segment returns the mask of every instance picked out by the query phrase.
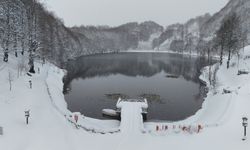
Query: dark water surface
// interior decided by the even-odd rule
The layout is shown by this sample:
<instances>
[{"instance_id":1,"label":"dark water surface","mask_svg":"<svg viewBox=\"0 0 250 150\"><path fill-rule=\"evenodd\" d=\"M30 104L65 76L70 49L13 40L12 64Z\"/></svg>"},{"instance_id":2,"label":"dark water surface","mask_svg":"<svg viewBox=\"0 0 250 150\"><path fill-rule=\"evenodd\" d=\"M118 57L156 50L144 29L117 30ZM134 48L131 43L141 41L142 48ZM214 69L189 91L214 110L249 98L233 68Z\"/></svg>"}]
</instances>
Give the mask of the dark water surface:
<instances>
[{"instance_id":1,"label":"dark water surface","mask_svg":"<svg viewBox=\"0 0 250 150\"><path fill-rule=\"evenodd\" d=\"M207 61L201 58L197 58L175 54L159 53L120 53L118 54L109 54L81 57L74 61L70 61L67 65L68 74L65 78L65 98L68 104L68 109L72 111L78 111L89 117L104 119L101 112L105 108L115 109L115 105L119 96L126 98L134 98L145 97L149 100L148 119L151 120L161 120L174 121L184 119L194 114L200 109L203 102L205 87L200 82L198 78L199 77L201 68L207 65Z\"/></svg>"}]
</instances>

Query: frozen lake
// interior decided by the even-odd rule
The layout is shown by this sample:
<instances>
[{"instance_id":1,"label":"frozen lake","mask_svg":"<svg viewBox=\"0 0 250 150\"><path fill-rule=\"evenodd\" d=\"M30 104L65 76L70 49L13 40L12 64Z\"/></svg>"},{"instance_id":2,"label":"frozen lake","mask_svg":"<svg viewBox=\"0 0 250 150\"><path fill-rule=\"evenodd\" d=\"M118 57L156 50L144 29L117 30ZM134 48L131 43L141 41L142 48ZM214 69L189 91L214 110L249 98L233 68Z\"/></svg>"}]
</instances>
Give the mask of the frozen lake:
<instances>
[{"instance_id":1,"label":"frozen lake","mask_svg":"<svg viewBox=\"0 0 250 150\"><path fill-rule=\"evenodd\" d=\"M147 98L149 102L148 117L149 120L161 120L174 121L184 119L194 114L200 109L203 102L203 98L205 94L205 87L200 82L198 78L200 74L200 69L208 64L205 59L186 56L176 54L158 53L120 53L118 54L108 54L79 57L77 60L71 61L67 64L68 75L65 79L65 98L68 104L68 109L72 111L78 111L90 117L105 119L102 115L102 109L107 108L115 109L115 105L118 97L129 98L136 98L143 97Z\"/></svg>"}]
</instances>

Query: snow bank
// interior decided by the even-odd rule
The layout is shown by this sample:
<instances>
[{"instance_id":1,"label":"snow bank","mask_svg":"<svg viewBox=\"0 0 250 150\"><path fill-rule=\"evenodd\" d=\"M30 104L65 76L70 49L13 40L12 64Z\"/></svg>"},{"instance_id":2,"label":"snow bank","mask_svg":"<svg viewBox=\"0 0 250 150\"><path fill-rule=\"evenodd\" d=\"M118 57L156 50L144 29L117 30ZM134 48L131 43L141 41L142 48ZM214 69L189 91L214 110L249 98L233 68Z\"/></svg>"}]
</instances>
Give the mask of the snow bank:
<instances>
[{"instance_id":1,"label":"snow bank","mask_svg":"<svg viewBox=\"0 0 250 150\"><path fill-rule=\"evenodd\" d=\"M239 94L238 91L245 85L248 80L247 76L243 77L237 75L237 68L236 66L237 58L233 57L231 64L231 68L229 69L226 68L226 60L222 63L225 65L220 66L218 63L210 67L206 67L203 69L200 78L207 86L209 90L201 109L193 116L182 121L171 123L176 124L186 123L191 124L196 123L202 124L207 127L210 126L217 126L220 124L225 123L230 115L235 104L235 97ZM209 68L210 68L212 72L216 70L216 74L211 74L211 80L215 79L217 83L214 88L209 81ZM240 62L240 66L245 70L249 70L250 62L245 60ZM250 47L246 47L245 54L245 58L250 54ZM226 89L233 92L230 94L226 94L222 92Z\"/></svg>"},{"instance_id":2,"label":"snow bank","mask_svg":"<svg viewBox=\"0 0 250 150\"><path fill-rule=\"evenodd\" d=\"M155 122L143 124L149 133L145 134L138 132L120 132L116 129L121 125L118 121L114 121L110 120L106 121L81 116L77 123L74 120L71 112L67 110L67 106L62 93L62 79L64 72L50 64L42 65L38 63L35 65L40 67L41 73L29 77L24 74L17 76L18 62L15 57L10 56L10 60L7 64L0 61L0 126L3 127L4 135L0 137L0 145L1 149L8 150L73 150L89 149L94 150L113 149L118 150L137 149L148 150L157 149L159 150L168 148L177 150L190 149L219 150L223 149L230 150L248 150L250 147L249 139L243 142L241 139L243 135L242 120L243 115L249 118L250 110L249 108L250 104L250 74L237 76L237 59L233 57L230 69L226 69L225 63L219 67L216 77L218 83L213 91L212 86L208 81L208 67L204 69L203 73L200 78L204 80L210 90L201 110L195 115L182 121L169 123L157 123ZM241 58L239 68L243 70L250 70L250 47L246 47L245 51ZM163 130L164 125L179 127L189 127L185 132L179 129ZM29 126L25 124L24 110L30 110L31 114L29 121ZM12 89L10 92L8 79L9 71L13 72ZM198 125L202 125L203 129L198 133L195 132ZM133 121L129 121L128 129L134 129L131 123ZM29 88L29 80L32 80L33 88ZM224 93L225 89L232 93ZM129 116L137 112L131 111ZM160 130L156 131L158 125ZM92 134L96 132L100 132L97 134ZM80 128L87 128L83 130Z\"/></svg>"},{"instance_id":3,"label":"snow bank","mask_svg":"<svg viewBox=\"0 0 250 150\"><path fill-rule=\"evenodd\" d=\"M51 103L58 112L63 116L71 123L78 128L84 129L86 131L94 133L103 133L101 134L119 132L119 121L113 120L102 120L90 118L83 115L79 115L79 120L77 123L74 119L74 118L73 114L67 109L67 104L65 100L64 101L64 96L62 92L63 90L63 84L62 80L66 72L50 64L50 66L47 72L45 84L47 86L47 90L50 97Z\"/></svg>"},{"instance_id":4,"label":"snow bank","mask_svg":"<svg viewBox=\"0 0 250 150\"><path fill-rule=\"evenodd\" d=\"M45 84L46 85L48 94L49 94L52 105L57 109L57 111L63 115L64 115L71 113L67 110L67 106L66 101L61 101L64 99L64 95L62 94L63 88L63 84L62 79L65 73L64 72L64 71L50 64L48 65L50 66L48 69L46 73L46 77Z\"/></svg>"}]
</instances>

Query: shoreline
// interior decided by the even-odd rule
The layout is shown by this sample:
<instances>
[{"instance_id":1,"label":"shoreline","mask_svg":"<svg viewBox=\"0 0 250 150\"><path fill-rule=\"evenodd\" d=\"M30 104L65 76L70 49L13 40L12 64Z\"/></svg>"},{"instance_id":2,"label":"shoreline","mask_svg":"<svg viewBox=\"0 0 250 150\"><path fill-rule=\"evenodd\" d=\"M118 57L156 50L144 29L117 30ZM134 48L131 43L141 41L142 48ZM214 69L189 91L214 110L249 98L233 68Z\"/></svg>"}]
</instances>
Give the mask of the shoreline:
<instances>
[{"instance_id":1,"label":"shoreline","mask_svg":"<svg viewBox=\"0 0 250 150\"><path fill-rule=\"evenodd\" d=\"M190 122L190 118L197 118L197 116L196 116L198 112L202 109L204 109L203 105L205 102L207 98L207 96L205 96L203 102L201 109L198 110L194 115L190 116L185 119L177 121L159 120L161 121L152 122L148 121L151 123L159 123L159 122L163 123L168 122L175 123ZM207 81L199 77L200 83L201 81L200 85L201 84L207 83L204 86L208 89L210 88L206 86L208 85L207 82ZM67 72L68 71L64 70L63 69L64 75L62 75L61 79L63 82L63 80L67 74ZM205 70L204 68L208 67L207 66L205 67L200 70L201 72L200 76L202 76L202 74L203 74ZM100 119L89 117L88 118L99 120L102 121L106 119ZM174 54L176 53L170 53L169 51L165 51L162 53L167 53ZM121 53L129 53L132 51L127 51L125 52L118 52ZM64 99L62 100L66 103L67 103L64 97L63 97ZM137 51L133 51L131 52L137 53ZM211 91L209 90L206 95L209 95L207 94ZM68 111L72 113L71 111L67 109ZM143 53L145 52L141 51L139 51ZM151 53L151 51L147 51L150 53ZM65 95L62 92L63 96ZM61 86L64 86L64 82L63 85ZM161 50L160 54L162 52ZM100 55L102 54L97 54ZM149 122L144 122L147 123ZM83 55L82 57L84 57Z\"/></svg>"},{"instance_id":2,"label":"shoreline","mask_svg":"<svg viewBox=\"0 0 250 150\"><path fill-rule=\"evenodd\" d=\"M209 83L208 79L209 66L205 66L207 67L205 67L201 69L201 73L199 77L200 82L205 83L206 83L206 87L208 90L206 98L205 96L201 108L195 114L185 119L177 121L170 121L164 120L149 122L144 122L144 125L148 130L149 131L154 128L155 125L163 124L166 125L186 125L202 124L205 128L213 127L221 125L221 123L227 116L228 118L228 112L231 108L233 103L232 102L232 95L228 96L220 93L222 91L223 87L219 87L218 89L215 89L219 92L216 94L213 93L213 89ZM230 100L218 106L217 107L217 97L227 97L225 98ZM107 121L107 120L106 120L98 119L90 117L87 117L90 121L95 120L100 123ZM209 112L215 111L213 110L218 111L218 114L215 114L211 116L209 116ZM59 101L64 101L66 104L66 101L64 97L64 95L61 90L60 94L62 94L62 99ZM224 65L220 66L218 70L219 71L223 70L225 66L224 67L226 59L225 61L224 59ZM218 64L219 63L217 63L210 66L214 70ZM63 78L65 74L64 70L64 74L59 77L58 80L62 81ZM217 71L216 78L220 76ZM72 113L68 108L65 109L69 112ZM219 77L218 82L222 82ZM114 121L116 120L108 120L108 121ZM62 85L63 87L63 82ZM213 107L216 106L215 108Z\"/></svg>"},{"instance_id":3,"label":"shoreline","mask_svg":"<svg viewBox=\"0 0 250 150\"><path fill-rule=\"evenodd\" d=\"M76 57L74 57L67 60L69 61L73 61L81 57L95 56L109 54L113 54L130 53L159 53L174 54L183 55L187 57L205 57L207 58L206 54L205 56L200 56L199 54L195 53L190 54L190 53L187 52L183 53L173 51L169 50L160 51L154 50L122 50L120 51L111 51L100 53L96 53L83 55ZM211 58L218 60L220 59L220 56L218 55L214 55L216 56L211 56ZM224 55L223 57L225 57Z\"/></svg>"},{"instance_id":4,"label":"shoreline","mask_svg":"<svg viewBox=\"0 0 250 150\"><path fill-rule=\"evenodd\" d=\"M49 150L62 149L60 150L79 149L83 148L95 150L108 149L142 149L146 150L159 149L163 149L167 147L173 147L177 150L190 149L195 149L205 144L204 150L217 149L226 149L231 150L238 149L245 150L249 149L250 143L247 139L242 145L242 131L241 120L243 116L248 117L250 113L249 109L250 103L249 99L250 75L237 75L238 67L234 65L237 61L237 57L233 57L230 69L226 69L226 63L219 67L216 77L219 83L214 90L209 83L208 67L203 68L200 79L208 83L209 91L208 95L201 108L196 114L182 121L176 122L155 122L143 124L146 129L146 134L123 133L119 131L120 124L118 121L108 120L102 120L81 116L76 124L73 117L75 113L69 112L63 93L63 84L62 79L65 74L63 70L50 63L43 64L35 63L41 70L40 74L36 74L31 78L24 73L13 81L13 91L10 93L7 78L9 70L15 73L18 61L14 56L10 56L9 64L0 63L0 67L3 68L0 75L2 83L1 89L0 114L1 119L0 124L4 129L4 135L0 137L0 146L7 147L12 150L29 149L39 149L41 145L44 145L43 149ZM239 69L250 69L250 45L246 50ZM200 133L188 132L184 131L179 127L196 127L201 124L203 128ZM23 111L30 108L31 112L30 125L26 125ZM168 130L156 130L156 127L165 127L169 127ZM33 89L30 89L28 82L32 78ZM223 93L224 88L232 92L228 94ZM212 69L216 69L216 65L213 65ZM56 110L55 106L61 110ZM49 83L47 87L45 82Z\"/></svg>"},{"instance_id":5,"label":"shoreline","mask_svg":"<svg viewBox=\"0 0 250 150\"><path fill-rule=\"evenodd\" d=\"M120 53L161 53L176 54L183 55L193 57L207 57L206 55L204 56L200 56L200 55L196 53L192 53L190 54L189 52L185 52L181 53L182 52L177 52L170 50L130 50L124 51L125 50L118 52ZM220 57L219 55L214 55L216 56L212 56L212 58L217 59L221 58Z\"/></svg>"}]
</instances>

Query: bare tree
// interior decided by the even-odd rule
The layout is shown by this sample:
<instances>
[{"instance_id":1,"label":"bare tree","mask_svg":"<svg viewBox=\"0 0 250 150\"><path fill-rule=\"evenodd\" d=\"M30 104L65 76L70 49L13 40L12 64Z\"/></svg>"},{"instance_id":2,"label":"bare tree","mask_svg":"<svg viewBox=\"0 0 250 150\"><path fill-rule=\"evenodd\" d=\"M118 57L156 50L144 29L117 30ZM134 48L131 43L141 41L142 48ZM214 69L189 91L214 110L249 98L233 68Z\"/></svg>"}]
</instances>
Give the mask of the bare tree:
<instances>
[{"instance_id":1,"label":"bare tree","mask_svg":"<svg viewBox=\"0 0 250 150\"><path fill-rule=\"evenodd\" d=\"M24 26L25 28L24 18L25 17L21 17L21 28L22 32L20 36L21 44L21 54L24 55L25 47L25 31L24 33L25 29ZM25 14L23 10L22 12L22 16L25 16L23 15Z\"/></svg>"},{"instance_id":2,"label":"bare tree","mask_svg":"<svg viewBox=\"0 0 250 150\"><path fill-rule=\"evenodd\" d=\"M17 46L17 34L15 32L15 36L14 34L15 38L14 36L14 45L15 57L18 57Z\"/></svg>"},{"instance_id":3,"label":"bare tree","mask_svg":"<svg viewBox=\"0 0 250 150\"><path fill-rule=\"evenodd\" d=\"M29 30L30 28L29 37L29 61L28 63L30 67L29 72L31 73L35 73L34 62L35 52L38 47L38 42L36 40L37 36L36 35L37 22L36 19L37 21L36 6L36 2L37 4L36 0L32 0L32 4L31 2L28 14Z\"/></svg>"},{"instance_id":4,"label":"bare tree","mask_svg":"<svg viewBox=\"0 0 250 150\"><path fill-rule=\"evenodd\" d=\"M19 59L17 66L17 68L18 78L20 75L21 77L23 72L26 68L25 57L21 57L21 59Z\"/></svg>"},{"instance_id":5,"label":"bare tree","mask_svg":"<svg viewBox=\"0 0 250 150\"><path fill-rule=\"evenodd\" d=\"M186 43L185 48L187 51L188 49L191 56L192 52L192 36L189 32L189 34L187 34L185 38L186 38Z\"/></svg>"},{"instance_id":6,"label":"bare tree","mask_svg":"<svg viewBox=\"0 0 250 150\"><path fill-rule=\"evenodd\" d=\"M227 43L228 55L227 68L229 68L230 60L231 60L231 56L233 52L238 51L236 50L240 47L239 46L240 41L239 36L240 31L241 33L240 28L240 19L237 15L236 13L231 14L233 15L229 15L228 19L227 17L225 24L226 23L228 27L227 32Z\"/></svg>"},{"instance_id":7,"label":"bare tree","mask_svg":"<svg viewBox=\"0 0 250 150\"><path fill-rule=\"evenodd\" d=\"M224 50L226 46L226 35L225 31L226 29L226 25L224 24L222 24L218 31L216 33L216 41L215 39L216 43L215 42L216 46L220 48L220 65L224 64L223 63Z\"/></svg>"},{"instance_id":8,"label":"bare tree","mask_svg":"<svg viewBox=\"0 0 250 150\"><path fill-rule=\"evenodd\" d=\"M10 22L10 8L11 10L10 2L8 1L3 1L3 4L6 5L6 21L7 19L6 24L7 27L5 32L5 36L4 39L5 37L4 44L4 57L3 61L6 62L8 62L9 51L10 35L10 25L11 27Z\"/></svg>"},{"instance_id":9,"label":"bare tree","mask_svg":"<svg viewBox=\"0 0 250 150\"><path fill-rule=\"evenodd\" d=\"M14 79L14 77L12 71L8 70L8 79L10 92L12 89L12 82Z\"/></svg>"},{"instance_id":10,"label":"bare tree","mask_svg":"<svg viewBox=\"0 0 250 150\"><path fill-rule=\"evenodd\" d=\"M241 27L239 30L239 35L238 33L239 37L238 36L239 40L239 43L238 48L241 49L241 47L244 53L244 48L247 42L247 29L244 30L242 26ZM239 72L240 57L240 52L238 49L236 52L238 61L236 62L238 63L237 66Z\"/></svg>"},{"instance_id":11,"label":"bare tree","mask_svg":"<svg viewBox=\"0 0 250 150\"><path fill-rule=\"evenodd\" d=\"M213 71L212 77L211 84L213 88L214 92L215 94L216 92L216 90L217 86L216 88L217 84L217 73L219 69L219 64L216 64L214 67L212 73Z\"/></svg>"},{"instance_id":12,"label":"bare tree","mask_svg":"<svg viewBox=\"0 0 250 150\"><path fill-rule=\"evenodd\" d=\"M239 35L241 32L240 17L234 12L225 17L220 28L216 33L217 37L218 44L221 48L221 56L220 54L221 60L220 58L221 65L222 63L223 53L224 49L226 49L228 53L227 68L229 68L232 55L234 53L239 49L240 39L240 35Z\"/></svg>"}]
</instances>

